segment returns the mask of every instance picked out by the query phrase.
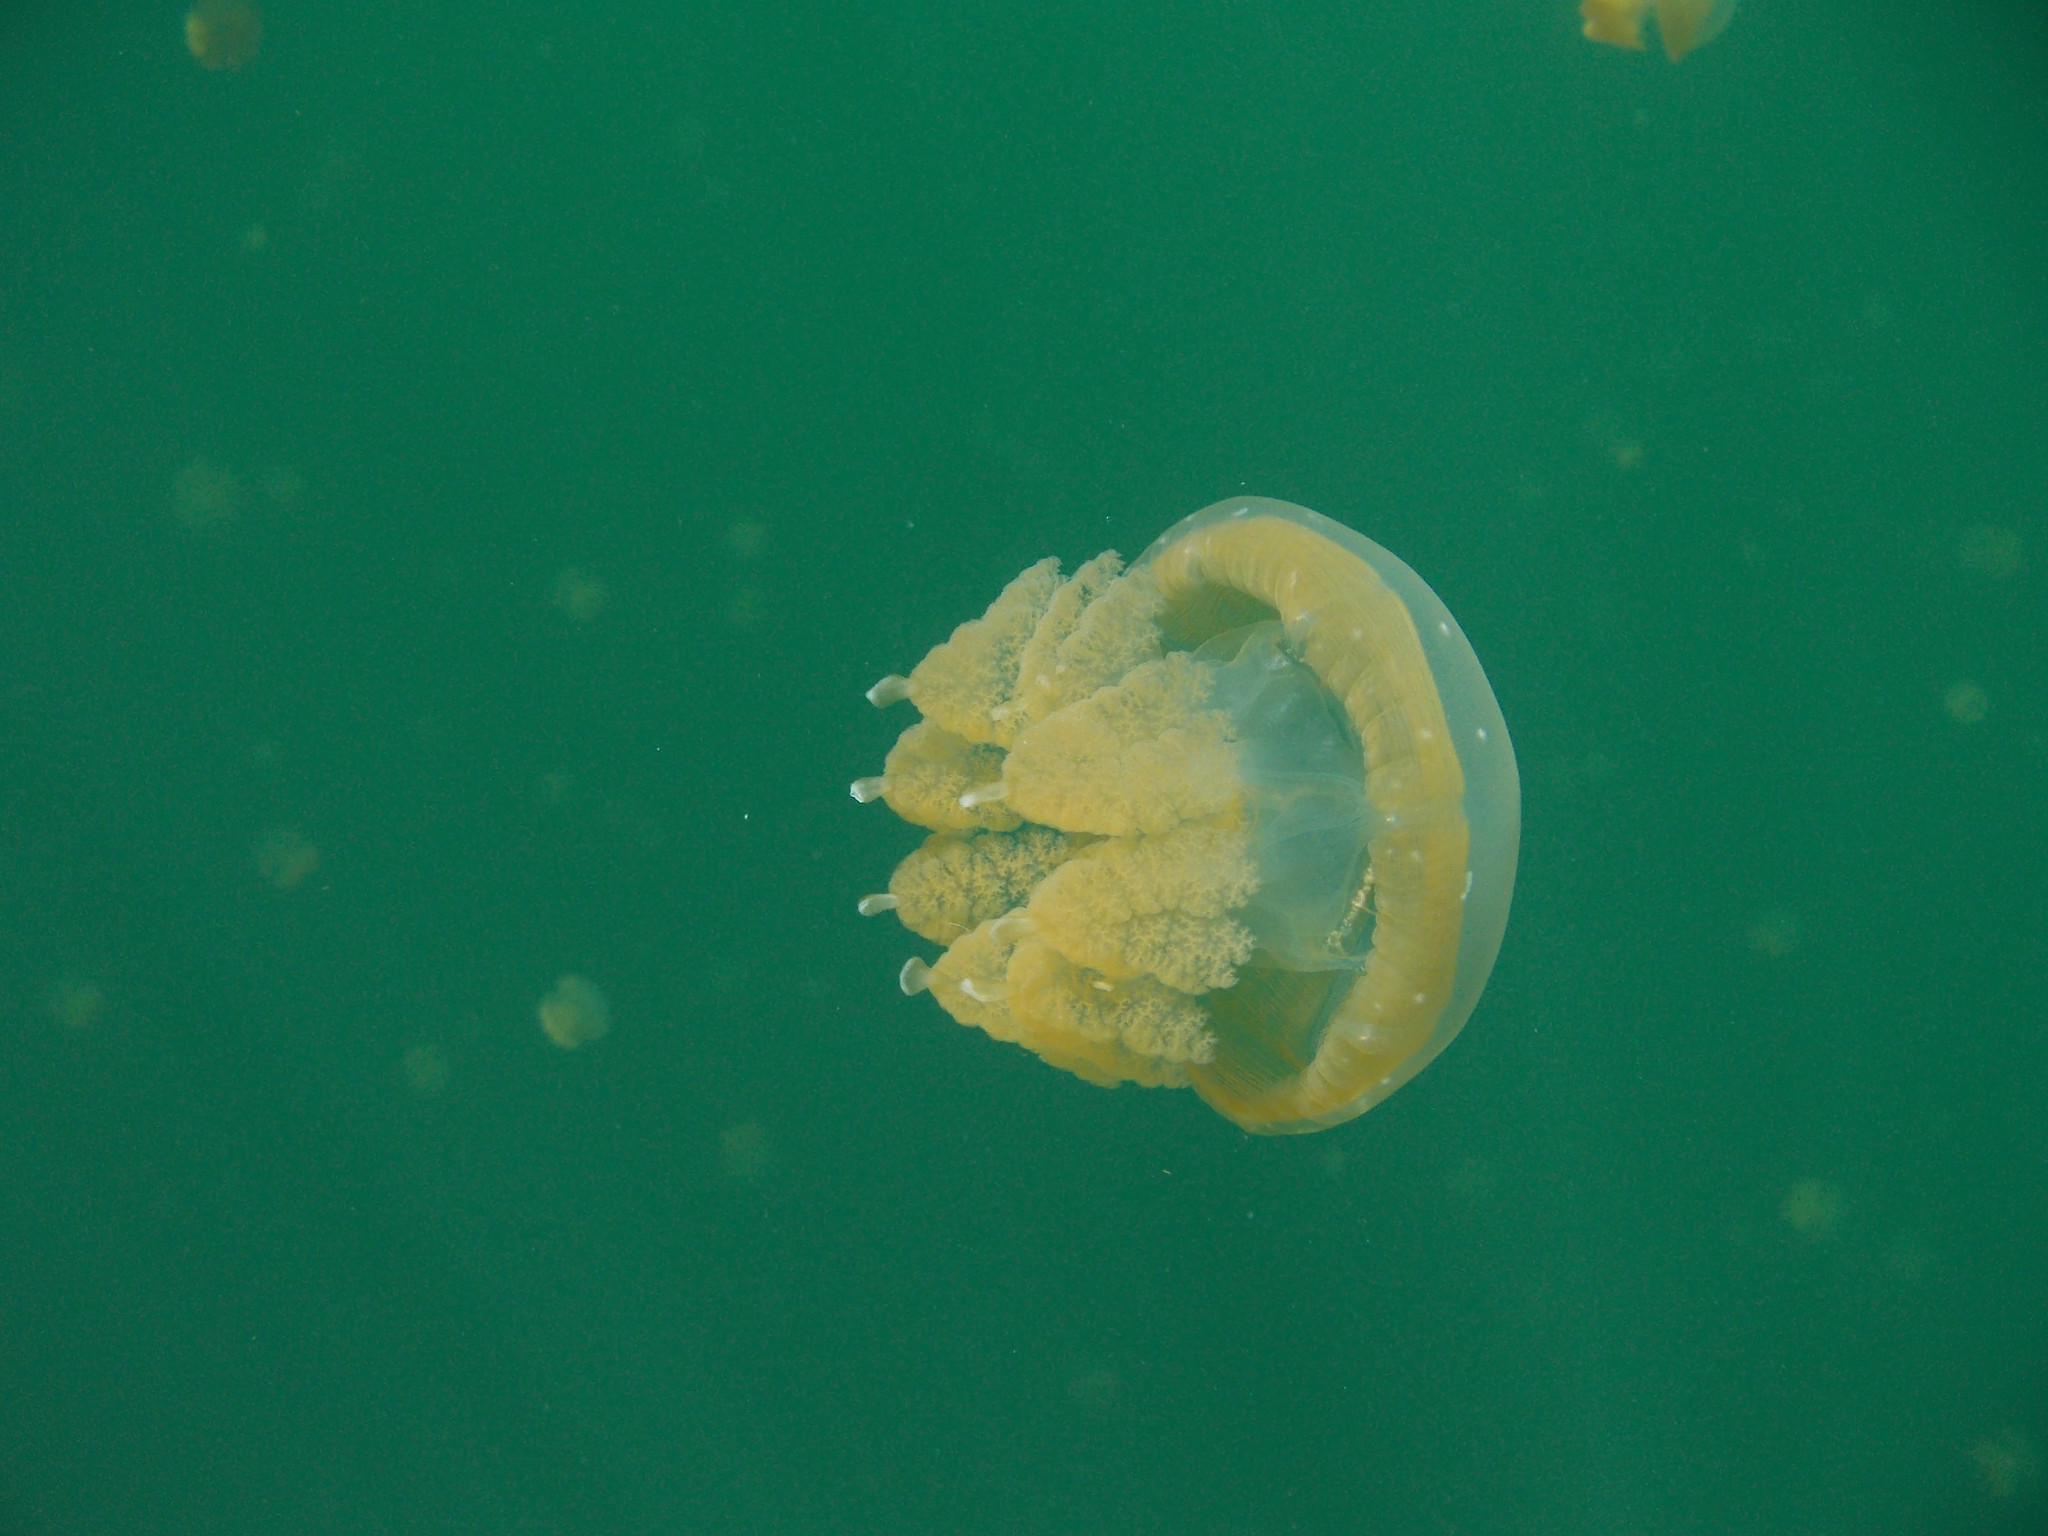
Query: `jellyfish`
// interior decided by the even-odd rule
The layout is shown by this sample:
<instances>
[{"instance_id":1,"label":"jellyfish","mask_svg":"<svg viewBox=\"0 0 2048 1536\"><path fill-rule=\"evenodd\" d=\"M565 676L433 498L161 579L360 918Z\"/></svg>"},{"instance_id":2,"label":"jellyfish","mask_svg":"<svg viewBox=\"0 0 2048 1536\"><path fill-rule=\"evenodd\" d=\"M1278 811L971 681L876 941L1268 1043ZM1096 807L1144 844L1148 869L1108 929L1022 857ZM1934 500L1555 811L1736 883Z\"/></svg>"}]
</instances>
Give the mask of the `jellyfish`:
<instances>
[{"instance_id":1,"label":"jellyfish","mask_svg":"<svg viewBox=\"0 0 2048 1536\"><path fill-rule=\"evenodd\" d=\"M2041 1467L2040 1447L2019 1427L2007 1425L1995 1435L1979 1439L1969 1448L1968 1455L1975 1465L1979 1487L1986 1496L1995 1500L2009 1500L2039 1477Z\"/></svg>"},{"instance_id":2,"label":"jellyfish","mask_svg":"<svg viewBox=\"0 0 2048 1536\"><path fill-rule=\"evenodd\" d=\"M1967 726L1982 724L1990 714L1990 703L1988 695L1980 685L1966 678L1957 681L1944 691L1943 709L1955 723Z\"/></svg>"},{"instance_id":3,"label":"jellyfish","mask_svg":"<svg viewBox=\"0 0 2048 1536\"><path fill-rule=\"evenodd\" d=\"M1654 11L1659 38L1669 59L1675 63L1719 34L1735 9L1735 0L1583 0L1580 7L1585 38L1639 51L1645 47L1643 28L1645 18Z\"/></svg>"},{"instance_id":4,"label":"jellyfish","mask_svg":"<svg viewBox=\"0 0 2048 1536\"><path fill-rule=\"evenodd\" d=\"M1994 581L2003 582L2013 577L2023 566L2024 545L2019 532L2009 526L1984 524L1974 526L1965 531L1957 547L1957 562L1965 569Z\"/></svg>"},{"instance_id":5,"label":"jellyfish","mask_svg":"<svg viewBox=\"0 0 2048 1536\"><path fill-rule=\"evenodd\" d=\"M855 781L852 793L930 831L861 913L889 912L945 953L903 966L902 990L930 994L949 1015L1093 1083L1188 1088L1249 1132L1299 1134L1343 1123L1383 1100L1435 1058L1470 1016L1494 963L1508 915L1518 848L1519 778L1505 723L1477 657L1445 606L1404 562L1347 527L1291 503L1246 497L1211 505L1167 531L1129 569L1110 551L1063 578L1056 559L1037 562L910 672L874 685L871 703L913 702L923 718L902 733L879 776Z\"/></svg>"},{"instance_id":6,"label":"jellyfish","mask_svg":"<svg viewBox=\"0 0 2048 1536\"><path fill-rule=\"evenodd\" d=\"M609 590L603 579L585 570L572 567L561 572L554 585L550 600L552 606L578 624L589 624L602 615L609 603Z\"/></svg>"},{"instance_id":7,"label":"jellyfish","mask_svg":"<svg viewBox=\"0 0 2048 1536\"><path fill-rule=\"evenodd\" d=\"M771 1172L777 1159L774 1140L764 1123L757 1118L749 1118L725 1126L720 1135L719 1162L721 1171L726 1177L742 1182L759 1182Z\"/></svg>"},{"instance_id":8,"label":"jellyfish","mask_svg":"<svg viewBox=\"0 0 2048 1536\"><path fill-rule=\"evenodd\" d=\"M264 879L280 891L288 893L295 891L318 869L321 861L321 851L295 826L274 827L266 833L256 848L258 871Z\"/></svg>"},{"instance_id":9,"label":"jellyfish","mask_svg":"<svg viewBox=\"0 0 2048 1536\"><path fill-rule=\"evenodd\" d=\"M96 982L76 977L63 977L47 990L46 999L50 1014L67 1029L82 1030L92 1027L106 1012L107 1000L104 991Z\"/></svg>"},{"instance_id":10,"label":"jellyfish","mask_svg":"<svg viewBox=\"0 0 2048 1536\"><path fill-rule=\"evenodd\" d=\"M1802 1238L1813 1241L1823 1240L1834 1235L1842 1214L1845 1199L1839 1187L1824 1179L1806 1178L1794 1183L1787 1191L1781 1203L1780 1214L1785 1223Z\"/></svg>"},{"instance_id":11,"label":"jellyfish","mask_svg":"<svg viewBox=\"0 0 2048 1536\"><path fill-rule=\"evenodd\" d=\"M446 1051L439 1044L429 1041L414 1043L403 1052L400 1062L401 1073L410 1091L417 1097L426 1098L434 1097L445 1089L452 1074L452 1064Z\"/></svg>"},{"instance_id":12,"label":"jellyfish","mask_svg":"<svg viewBox=\"0 0 2048 1536\"><path fill-rule=\"evenodd\" d=\"M259 51L262 29L261 14L249 0L200 0L185 16L185 35L188 48L195 60L208 71L234 71L253 61Z\"/></svg>"},{"instance_id":13,"label":"jellyfish","mask_svg":"<svg viewBox=\"0 0 2048 1536\"><path fill-rule=\"evenodd\" d=\"M537 1011L540 1024L553 1043L564 1050L574 1050L604 1037L609 1031L609 1004L601 990L584 976L570 974L560 977L556 986L539 1004Z\"/></svg>"},{"instance_id":14,"label":"jellyfish","mask_svg":"<svg viewBox=\"0 0 2048 1536\"><path fill-rule=\"evenodd\" d=\"M245 499L241 480L232 470L219 467L204 459L194 459L179 470L173 479L173 504L179 522L196 533L218 532L236 517Z\"/></svg>"}]
</instances>

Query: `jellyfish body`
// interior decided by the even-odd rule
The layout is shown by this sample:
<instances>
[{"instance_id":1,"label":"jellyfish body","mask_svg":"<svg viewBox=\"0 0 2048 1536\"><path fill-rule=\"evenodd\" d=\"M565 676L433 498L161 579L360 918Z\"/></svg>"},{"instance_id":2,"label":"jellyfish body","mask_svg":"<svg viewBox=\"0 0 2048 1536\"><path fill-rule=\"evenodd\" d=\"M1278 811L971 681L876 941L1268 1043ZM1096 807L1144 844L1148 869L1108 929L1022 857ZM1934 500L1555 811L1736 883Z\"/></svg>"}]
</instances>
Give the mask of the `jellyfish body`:
<instances>
[{"instance_id":1,"label":"jellyfish body","mask_svg":"<svg viewBox=\"0 0 2048 1536\"><path fill-rule=\"evenodd\" d=\"M1720 34L1735 9L1735 0L1581 0L1581 14L1585 38L1633 50L1645 49L1644 23L1654 13L1659 40L1669 59L1674 63Z\"/></svg>"},{"instance_id":2,"label":"jellyfish body","mask_svg":"<svg viewBox=\"0 0 2048 1536\"><path fill-rule=\"evenodd\" d=\"M236 71L253 61L259 52L262 33L261 12L248 0L200 0L185 16L185 33L188 49L196 62L209 71Z\"/></svg>"},{"instance_id":3,"label":"jellyfish body","mask_svg":"<svg viewBox=\"0 0 2048 1536\"><path fill-rule=\"evenodd\" d=\"M537 1008L539 1022L550 1040L563 1050L575 1050L603 1038L610 1031L609 1004L604 994L593 982L579 975L569 974L561 977L552 991L542 999Z\"/></svg>"},{"instance_id":4,"label":"jellyfish body","mask_svg":"<svg viewBox=\"0 0 2048 1536\"><path fill-rule=\"evenodd\" d=\"M946 953L904 967L904 990L929 991L951 1015L1093 1082L1191 1087L1236 1124L1261 1133L1314 1131L1360 1115L1422 1069L1464 1025L1488 976L1506 924L1519 837L1519 784L1506 728L1478 660L1448 612L1408 566L1350 529L1289 503L1247 498L1215 504L1168 531L1127 571L1107 553L1063 581L1053 560L1034 565L912 672L870 691L878 705L908 698L925 717L902 734L881 775L853 786L933 833L861 911L890 911Z\"/></svg>"}]
</instances>

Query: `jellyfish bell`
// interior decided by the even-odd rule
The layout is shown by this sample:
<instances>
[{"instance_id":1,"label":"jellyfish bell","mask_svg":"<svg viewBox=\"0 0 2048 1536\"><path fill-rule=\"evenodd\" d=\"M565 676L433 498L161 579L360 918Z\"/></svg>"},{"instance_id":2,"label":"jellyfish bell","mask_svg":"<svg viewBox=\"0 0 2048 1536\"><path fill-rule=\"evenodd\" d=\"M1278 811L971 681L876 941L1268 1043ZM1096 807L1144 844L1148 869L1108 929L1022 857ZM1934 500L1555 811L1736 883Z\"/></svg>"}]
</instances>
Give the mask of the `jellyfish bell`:
<instances>
[{"instance_id":1,"label":"jellyfish bell","mask_svg":"<svg viewBox=\"0 0 2048 1536\"><path fill-rule=\"evenodd\" d=\"M538 1020L549 1039L562 1050L573 1051L604 1038L610 1030L610 1005L604 993L590 980L580 975L567 974L560 977L554 989L541 1000L537 1008Z\"/></svg>"},{"instance_id":2,"label":"jellyfish bell","mask_svg":"<svg viewBox=\"0 0 2048 1536\"><path fill-rule=\"evenodd\" d=\"M1129 569L1111 552L1062 579L1056 560L1034 564L904 678L886 678L869 696L881 707L908 699L924 717L903 733L880 773L852 790L932 832L861 911L890 912L945 953L904 965L903 991L929 992L950 1015L1095 1083L1188 1086L1239 1126L1265 1134L1316 1131L1360 1115L1418 1073L1462 1028L1486 983L1507 923L1519 838L1519 783L1508 731L1480 664L1449 611L1407 565L1355 531L1290 503L1244 497L1206 507L1166 532Z\"/></svg>"},{"instance_id":3,"label":"jellyfish bell","mask_svg":"<svg viewBox=\"0 0 2048 1536\"><path fill-rule=\"evenodd\" d=\"M196 62L209 71L236 71L253 61L260 50L262 21L259 9L247 0L199 0L185 16L185 35L188 49Z\"/></svg>"},{"instance_id":4,"label":"jellyfish bell","mask_svg":"<svg viewBox=\"0 0 2048 1536\"><path fill-rule=\"evenodd\" d=\"M1735 0L1580 0L1584 36L1590 40L1633 50L1645 49L1645 23L1654 15L1659 40L1668 58L1675 64L1695 49L1714 39L1725 27L1735 8Z\"/></svg>"}]
</instances>

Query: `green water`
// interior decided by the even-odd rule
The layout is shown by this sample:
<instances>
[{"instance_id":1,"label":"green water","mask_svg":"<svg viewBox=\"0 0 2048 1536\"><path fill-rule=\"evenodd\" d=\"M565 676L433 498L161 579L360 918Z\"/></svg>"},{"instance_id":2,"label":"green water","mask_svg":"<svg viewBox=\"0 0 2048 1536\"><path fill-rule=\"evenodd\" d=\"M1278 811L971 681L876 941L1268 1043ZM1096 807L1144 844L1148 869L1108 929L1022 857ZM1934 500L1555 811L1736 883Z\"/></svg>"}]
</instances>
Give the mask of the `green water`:
<instances>
[{"instance_id":1,"label":"green water","mask_svg":"<svg viewBox=\"0 0 2048 1536\"><path fill-rule=\"evenodd\" d=\"M2048 24L2039 5L1748 6L1683 67L1582 42L1570 3L748 4L274 3L252 65L208 74L186 53L178 5L13 0L0 26L0 1533L1391 1533L1396 1536L2011 1532L2048 1530L2048 965ZM1188 511L1242 490L1295 500L1354 524L1425 575L1472 636L1518 741L1526 808L1517 906L1489 992L1457 1044L1384 1107L1323 1136L1248 1139L1187 1094L1096 1090L960 1027L894 985L911 937L853 912L913 837L845 792L903 724L861 702L1039 556L1136 550ZM610 1034L565 1053L534 1012L565 973L609 997Z\"/></svg>"}]
</instances>

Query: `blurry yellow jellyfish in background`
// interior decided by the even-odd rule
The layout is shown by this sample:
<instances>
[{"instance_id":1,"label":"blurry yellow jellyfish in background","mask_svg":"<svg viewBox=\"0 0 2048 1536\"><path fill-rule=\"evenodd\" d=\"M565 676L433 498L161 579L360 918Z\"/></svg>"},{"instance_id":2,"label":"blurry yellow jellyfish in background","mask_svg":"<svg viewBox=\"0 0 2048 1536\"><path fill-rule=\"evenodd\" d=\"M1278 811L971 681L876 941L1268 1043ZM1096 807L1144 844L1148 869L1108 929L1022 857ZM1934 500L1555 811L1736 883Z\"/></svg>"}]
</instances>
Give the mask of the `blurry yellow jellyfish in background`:
<instances>
[{"instance_id":1,"label":"blurry yellow jellyfish in background","mask_svg":"<svg viewBox=\"0 0 2048 1536\"><path fill-rule=\"evenodd\" d=\"M1125 1395L1122 1376L1115 1368L1105 1365L1097 1365L1080 1370L1066 1382L1067 1397L1082 1408L1097 1414L1108 1413L1119 1407Z\"/></svg>"},{"instance_id":2,"label":"blurry yellow jellyfish in background","mask_svg":"<svg viewBox=\"0 0 2048 1536\"><path fill-rule=\"evenodd\" d=\"M1800 1236L1813 1240L1825 1239L1833 1234L1841 1216L1843 1199L1840 1189L1827 1181L1815 1177L1797 1181L1787 1192L1781 1206L1782 1219Z\"/></svg>"},{"instance_id":3,"label":"blurry yellow jellyfish in background","mask_svg":"<svg viewBox=\"0 0 2048 1536\"><path fill-rule=\"evenodd\" d=\"M279 827L267 832L257 847L258 870L264 879L281 891L293 892L318 869L321 859L320 851L295 827Z\"/></svg>"},{"instance_id":4,"label":"blurry yellow jellyfish in background","mask_svg":"<svg viewBox=\"0 0 2048 1536\"><path fill-rule=\"evenodd\" d=\"M262 31L261 12L246 0L200 0L185 16L185 38L194 60L210 71L238 70L254 60L259 50Z\"/></svg>"},{"instance_id":5,"label":"blurry yellow jellyfish in background","mask_svg":"<svg viewBox=\"0 0 2048 1536\"><path fill-rule=\"evenodd\" d=\"M1797 913L1786 907L1773 906L1757 914L1748 928L1749 947L1756 953L1774 958L1785 958L1795 953L1801 947L1802 925Z\"/></svg>"},{"instance_id":6,"label":"blurry yellow jellyfish in background","mask_svg":"<svg viewBox=\"0 0 2048 1536\"><path fill-rule=\"evenodd\" d=\"M47 1000L51 1016L67 1029L80 1030L89 1028L99 1020L106 1008L106 997L100 986L92 981L66 976L50 986Z\"/></svg>"},{"instance_id":7,"label":"blurry yellow jellyfish in background","mask_svg":"<svg viewBox=\"0 0 2048 1536\"><path fill-rule=\"evenodd\" d=\"M577 568L568 568L557 577L551 596L551 604L573 621L582 624L590 623L602 614L608 605L609 595L606 583L598 576Z\"/></svg>"},{"instance_id":8,"label":"blurry yellow jellyfish in background","mask_svg":"<svg viewBox=\"0 0 2048 1536\"><path fill-rule=\"evenodd\" d=\"M573 1050L602 1038L609 1032L609 1007L607 999L594 983L579 975L561 976L554 989L538 1004L538 1017L544 1031L555 1044L565 1050Z\"/></svg>"},{"instance_id":9,"label":"blurry yellow jellyfish in background","mask_svg":"<svg viewBox=\"0 0 2048 1536\"><path fill-rule=\"evenodd\" d=\"M204 459L195 459L179 470L173 481L174 508L179 522L195 532L214 532L231 522L242 507L245 497L241 481L233 471L219 467Z\"/></svg>"},{"instance_id":10,"label":"blurry yellow jellyfish in background","mask_svg":"<svg viewBox=\"0 0 2048 1536\"><path fill-rule=\"evenodd\" d=\"M721 1172L730 1178L746 1182L756 1182L772 1170L775 1160L773 1140L765 1125L758 1119L751 1118L727 1126L721 1133L719 1157Z\"/></svg>"},{"instance_id":11,"label":"blurry yellow jellyfish in background","mask_svg":"<svg viewBox=\"0 0 2048 1536\"><path fill-rule=\"evenodd\" d=\"M1626 473L1639 467L1643 462L1645 451L1643 443L1617 418L1609 413L1598 412L1588 418L1584 427L1585 436L1589 444L1617 470Z\"/></svg>"},{"instance_id":12,"label":"blurry yellow jellyfish in background","mask_svg":"<svg viewBox=\"0 0 2048 1536\"><path fill-rule=\"evenodd\" d=\"M2017 1427L2006 1426L1994 1436L1978 1440L1967 1453L1975 1464L1980 1488L1988 1497L1999 1500L2009 1499L2037 1478L2041 1469L2040 1450L2031 1437Z\"/></svg>"},{"instance_id":13,"label":"blurry yellow jellyfish in background","mask_svg":"<svg viewBox=\"0 0 2048 1536\"><path fill-rule=\"evenodd\" d=\"M1981 724L1989 717L1989 698L1981 686L1970 680L1958 680L1944 691L1943 709L1955 723L1967 726Z\"/></svg>"},{"instance_id":14,"label":"blurry yellow jellyfish in background","mask_svg":"<svg viewBox=\"0 0 2048 1536\"><path fill-rule=\"evenodd\" d=\"M400 1063L401 1071L409 1090L416 1096L424 1098L436 1096L446 1087L452 1072L452 1065L444 1049L431 1041L411 1045L403 1052Z\"/></svg>"},{"instance_id":15,"label":"blurry yellow jellyfish in background","mask_svg":"<svg viewBox=\"0 0 2048 1536\"><path fill-rule=\"evenodd\" d=\"M1580 9L1585 38L1637 51L1645 48L1644 22L1654 12L1659 39L1669 59L1674 62L1716 37L1726 25L1735 7L1735 0L1582 0Z\"/></svg>"},{"instance_id":16,"label":"blurry yellow jellyfish in background","mask_svg":"<svg viewBox=\"0 0 2048 1536\"><path fill-rule=\"evenodd\" d=\"M1240 1127L1264 1133L1313 1132L1360 1115L1418 1073L1464 1025L1490 973L1508 917L1519 839L1519 784L1508 732L1479 662L1447 609L1407 565L1354 531L1297 505L1251 497L1214 504L1169 530L1129 569L1107 552L1063 580L1055 559L1038 562L914 669L869 691L878 707L908 698L925 717L902 734L880 775L852 787L933 833L861 912L889 911L946 952L934 965L908 961L900 981L907 994L928 990L950 1015L1094 1083L1187 1086Z\"/></svg>"},{"instance_id":17,"label":"blurry yellow jellyfish in background","mask_svg":"<svg viewBox=\"0 0 2048 1536\"><path fill-rule=\"evenodd\" d=\"M1957 561L1962 568L1995 581L2005 581L2016 575L2023 565L2024 547L2020 534L2012 528L2000 525L1977 525L1965 531L1957 546Z\"/></svg>"}]
</instances>

